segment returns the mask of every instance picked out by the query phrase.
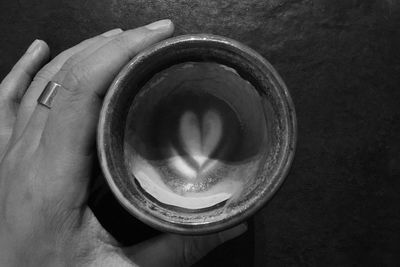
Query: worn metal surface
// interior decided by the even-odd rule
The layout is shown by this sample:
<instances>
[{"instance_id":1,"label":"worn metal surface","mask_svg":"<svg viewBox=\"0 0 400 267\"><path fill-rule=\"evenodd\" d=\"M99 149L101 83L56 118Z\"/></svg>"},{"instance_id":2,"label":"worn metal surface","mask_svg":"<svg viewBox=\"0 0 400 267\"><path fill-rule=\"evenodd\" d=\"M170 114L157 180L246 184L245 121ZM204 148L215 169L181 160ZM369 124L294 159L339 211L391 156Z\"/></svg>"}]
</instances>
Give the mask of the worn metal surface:
<instances>
[{"instance_id":1,"label":"worn metal surface","mask_svg":"<svg viewBox=\"0 0 400 267\"><path fill-rule=\"evenodd\" d=\"M290 90L296 107L299 125L298 147L292 170L284 184L269 204L255 216L254 226L247 235L214 251L201 265L208 266L251 266L253 260L255 266L396 266L400 261L400 163L399 121L400 117L400 70L399 3L392 0L290 0L214 1L194 0L190 1L122 0L20 0L0 2L0 27L2 35L0 49L0 75L6 73L32 40L39 37L49 42L55 54L83 39L114 27L132 28L160 18L171 17L177 25L177 34L207 32L234 38L257 50L275 66ZM136 233L122 230L132 228L126 215L112 201L107 201L109 210L122 214L123 221L107 219L106 212L100 209L98 213L114 235L127 244L138 237L137 233L151 233L149 229L138 226Z\"/></svg>"}]
</instances>

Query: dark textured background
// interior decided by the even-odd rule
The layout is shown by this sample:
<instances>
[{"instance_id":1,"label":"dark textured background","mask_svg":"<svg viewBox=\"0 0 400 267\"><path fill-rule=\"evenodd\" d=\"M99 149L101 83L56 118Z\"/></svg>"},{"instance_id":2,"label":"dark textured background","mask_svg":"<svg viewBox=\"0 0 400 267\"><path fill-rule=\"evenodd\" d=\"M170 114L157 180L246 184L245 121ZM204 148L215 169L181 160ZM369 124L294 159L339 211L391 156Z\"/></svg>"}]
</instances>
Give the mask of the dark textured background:
<instances>
[{"instance_id":1,"label":"dark textured background","mask_svg":"<svg viewBox=\"0 0 400 267\"><path fill-rule=\"evenodd\" d=\"M400 4L395 0L238 0L232 1L178 0L174 1L138 0L0 0L0 75L4 76L30 43L36 38L46 39L55 54L85 38L115 27L131 28L162 18L171 18L176 22L177 34L206 32L228 36L247 44L261 53L276 67L290 89L297 110L299 130L298 147L291 173L276 195L250 222L250 230L246 235L229 243L210 254L199 266L400 266L400 36ZM96 209L108 229L125 244L133 243L139 235L132 230L130 218L118 208L109 194ZM119 214L123 221L104 216L111 213ZM141 233L151 233L146 227L142 227Z\"/></svg>"}]
</instances>

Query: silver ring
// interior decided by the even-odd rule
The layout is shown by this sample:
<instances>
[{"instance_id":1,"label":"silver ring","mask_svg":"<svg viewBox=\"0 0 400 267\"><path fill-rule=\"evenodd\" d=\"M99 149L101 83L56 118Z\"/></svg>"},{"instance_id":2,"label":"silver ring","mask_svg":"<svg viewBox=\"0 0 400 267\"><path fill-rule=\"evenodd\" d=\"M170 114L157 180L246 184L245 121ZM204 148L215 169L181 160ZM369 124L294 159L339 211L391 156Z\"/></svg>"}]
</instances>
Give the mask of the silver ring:
<instances>
[{"instance_id":1,"label":"silver ring","mask_svg":"<svg viewBox=\"0 0 400 267\"><path fill-rule=\"evenodd\" d=\"M49 81L41 94L37 100L38 104L42 105L48 108L49 109L51 109L54 98L57 92L59 87L63 87L61 85L55 82L51 81Z\"/></svg>"}]
</instances>

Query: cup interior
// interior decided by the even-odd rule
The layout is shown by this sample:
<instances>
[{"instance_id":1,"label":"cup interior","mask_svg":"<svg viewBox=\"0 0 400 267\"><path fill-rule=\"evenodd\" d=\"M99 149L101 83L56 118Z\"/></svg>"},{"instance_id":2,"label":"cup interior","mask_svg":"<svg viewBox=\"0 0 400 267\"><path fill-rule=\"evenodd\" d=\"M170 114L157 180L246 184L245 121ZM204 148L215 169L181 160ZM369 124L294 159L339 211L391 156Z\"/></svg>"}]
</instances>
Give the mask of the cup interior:
<instances>
[{"instance_id":1,"label":"cup interior","mask_svg":"<svg viewBox=\"0 0 400 267\"><path fill-rule=\"evenodd\" d=\"M258 210L272 196L284 179L289 169L293 157L296 140L296 120L293 104L285 84L271 65L260 55L246 46L235 41L222 37L210 35L190 35L172 38L157 44L144 51L130 61L113 82L106 96L101 113L98 130L98 150L101 167L111 189L123 206L136 217L159 230L184 234L204 234L219 231L239 223ZM176 80L195 75L197 71L183 70L187 66L211 66L207 73L218 77L216 79L226 87L238 87L234 90L214 90L212 85L204 84L202 92L209 92L205 98L211 95L218 97L205 103L213 103L219 99L225 99L238 110L241 123L236 123L247 129L244 134L238 135L234 123L223 128L222 135L226 143L241 144L237 150L229 150L227 146L212 150L212 158L229 166L244 166L256 162L258 167L249 175L248 169L238 175L241 186L240 192L233 197L210 207L191 209L163 203L146 191L137 176L132 170L132 148L145 159L155 161L166 159L170 156L163 147L166 133L174 135L179 126L174 127L176 120L174 116L164 116L173 101L164 101L164 109L152 116L152 101L158 98L162 99L163 90L160 85L148 90L152 100L148 103L143 100L138 112L132 112L132 108L143 90L161 73L175 72L176 76L169 76ZM203 105L196 105L196 93L191 92L190 86L183 86L184 94L176 96L189 99L186 105L201 113ZM218 106L222 114L229 114L222 104ZM181 150L177 149L179 155L187 155L188 148ZM161 122L168 122L162 127L155 120L163 116ZM129 139L133 132L137 138ZM250 86L254 92L246 91ZM211 113L209 121L213 122ZM176 143L182 142L175 138Z\"/></svg>"}]
</instances>

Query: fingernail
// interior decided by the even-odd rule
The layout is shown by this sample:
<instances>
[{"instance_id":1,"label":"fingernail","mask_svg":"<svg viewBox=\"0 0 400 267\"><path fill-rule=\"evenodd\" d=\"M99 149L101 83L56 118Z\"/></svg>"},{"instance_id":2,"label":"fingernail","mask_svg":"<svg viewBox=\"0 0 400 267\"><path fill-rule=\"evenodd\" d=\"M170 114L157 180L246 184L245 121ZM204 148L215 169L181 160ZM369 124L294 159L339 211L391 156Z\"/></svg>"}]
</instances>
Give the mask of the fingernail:
<instances>
[{"instance_id":1,"label":"fingernail","mask_svg":"<svg viewBox=\"0 0 400 267\"><path fill-rule=\"evenodd\" d=\"M247 223L244 223L225 231L221 233L221 238L223 243L224 242L239 236L245 232L246 232L248 227L247 228Z\"/></svg>"},{"instance_id":2,"label":"fingernail","mask_svg":"<svg viewBox=\"0 0 400 267\"><path fill-rule=\"evenodd\" d=\"M119 28L117 28L106 32L102 34L101 35L105 37L110 37L118 34L122 32L123 32L123 30Z\"/></svg>"},{"instance_id":3,"label":"fingernail","mask_svg":"<svg viewBox=\"0 0 400 267\"><path fill-rule=\"evenodd\" d=\"M27 48L27 53L30 53L34 51L39 47L40 47L40 43L41 41L37 39L29 46L28 50Z\"/></svg>"},{"instance_id":4,"label":"fingernail","mask_svg":"<svg viewBox=\"0 0 400 267\"><path fill-rule=\"evenodd\" d=\"M160 30L164 29L169 28L172 23L172 21L168 19L163 19L165 20L160 20L147 25L145 27L150 30Z\"/></svg>"}]
</instances>

